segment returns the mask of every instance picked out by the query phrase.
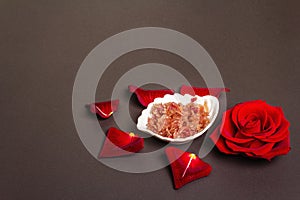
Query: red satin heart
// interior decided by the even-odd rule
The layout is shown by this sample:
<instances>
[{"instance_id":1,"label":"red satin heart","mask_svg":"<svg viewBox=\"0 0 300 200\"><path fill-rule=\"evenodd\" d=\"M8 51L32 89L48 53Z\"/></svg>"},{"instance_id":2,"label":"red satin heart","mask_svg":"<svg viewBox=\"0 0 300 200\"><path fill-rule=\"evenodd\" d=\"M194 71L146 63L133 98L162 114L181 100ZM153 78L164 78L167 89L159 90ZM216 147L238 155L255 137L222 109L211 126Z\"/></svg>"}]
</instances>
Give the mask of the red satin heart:
<instances>
[{"instance_id":1,"label":"red satin heart","mask_svg":"<svg viewBox=\"0 0 300 200\"><path fill-rule=\"evenodd\" d=\"M178 189L190 182L195 180L209 175L212 169L210 165L207 163L201 160L199 157L192 153L186 152L174 147L168 147L165 151L169 161L171 163L171 167L173 175L174 185L175 189Z\"/></svg>"},{"instance_id":2,"label":"red satin heart","mask_svg":"<svg viewBox=\"0 0 300 200\"><path fill-rule=\"evenodd\" d=\"M127 133L113 127L111 127L108 131L106 140L105 141L99 154L98 158L108 157L112 157L128 155L135 153L139 151L144 148L144 139L137 136L132 133Z\"/></svg>"},{"instance_id":3,"label":"red satin heart","mask_svg":"<svg viewBox=\"0 0 300 200\"><path fill-rule=\"evenodd\" d=\"M221 92L228 92L231 90L228 88L203 88L195 87L184 85L183 84L180 90L180 92L183 96L185 94L189 94L194 96L195 95L201 96L210 95L217 97L219 97Z\"/></svg>"},{"instance_id":4,"label":"red satin heart","mask_svg":"<svg viewBox=\"0 0 300 200\"><path fill-rule=\"evenodd\" d=\"M139 101L144 107L147 107L149 103L153 102L155 98L160 97L164 97L164 95L169 94L174 94L174 91L169 89L159 90L145 90L141 88L137 88L139 87L133 85L129 85L128 87L130 92L136 94Z\"/></svg>"},{"instance_id":5,"label":"red satin heart","mask_svg":"<svg viewBox=\"0 0 300 200\"><path fill-rule=\"evenodd\" d=\"M96 114L105 119L110 117L113 113L114 112L118 109L119 101L120 100L111 100L113 101L99 102L98 102L90 104L90 110L91 112Z\"/></svg>"}]
</instances>

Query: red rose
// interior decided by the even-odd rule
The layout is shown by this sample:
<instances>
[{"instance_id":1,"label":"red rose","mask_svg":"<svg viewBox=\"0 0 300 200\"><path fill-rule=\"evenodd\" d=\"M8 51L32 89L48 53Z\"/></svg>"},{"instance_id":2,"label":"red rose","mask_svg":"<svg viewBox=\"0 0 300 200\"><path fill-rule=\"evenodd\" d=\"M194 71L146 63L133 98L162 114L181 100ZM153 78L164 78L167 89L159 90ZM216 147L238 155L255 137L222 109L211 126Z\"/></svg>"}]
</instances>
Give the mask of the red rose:
<instances>
[{"instance_id":1,"label":"red rose","mask_svg":"<svg viewBox=\"0 0 300 200\"><path fill-rule=\"evenodd\" d=\"M226 111L223 115L221 126L217 127L211 136L210 136L220 151L227 154L242 154L250 157L259 158L263 158L269 160L278 155L286 154L290 151L289 129L288 131L289 123L285 118L282 109L278 107L269 106L266 102L259 100L241 103L236 105L232 108ZM220 137L218 138L219 133L220 133Z\"/></svg>"}]
</instances>

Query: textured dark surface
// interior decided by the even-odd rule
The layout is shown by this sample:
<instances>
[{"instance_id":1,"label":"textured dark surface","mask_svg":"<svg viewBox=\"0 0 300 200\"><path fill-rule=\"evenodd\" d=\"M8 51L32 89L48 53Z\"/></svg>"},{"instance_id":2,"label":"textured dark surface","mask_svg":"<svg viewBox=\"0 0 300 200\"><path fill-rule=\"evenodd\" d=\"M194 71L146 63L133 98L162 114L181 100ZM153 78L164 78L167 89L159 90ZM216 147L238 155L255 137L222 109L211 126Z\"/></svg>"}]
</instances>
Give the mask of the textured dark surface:
<instances>
[{"instance_id":1,"label":"textured dark surface","mask_svg":"<svg viewBox=\"0 0 300 200\"><path fill-rule=\"evenodd\" d=\"M62 0L58 1L32 0L25 1L4 0L0 2L0 34L1 38L0 49L1 60L0 87L1 122L0 157L0 199L6 200L15 199L242 199L300 199L300 166L299 105L300 95L299 44L300 5L298 1L233 1L229 3L225 1L152 1L141 0L131 1L72 1ZM226 96L229 107L239 102L255 99L263 99L273 105L282 106L286 116L291 123L290 129L292 150L288 155L277 158L271 162L221 155L215 148L204 160L213 166L212 174L208 177L189 184L178 191L174 190L169 168L145 174L132 174L120 172L106 167L92 157L81 143L74 126L71 107L72 88L76 73L87 54L99 43L110 36L125 30L144 26L166 27L185 33L199 42L209 53L219 68L225 84L232 92ZM171 54L152 50L145 50L128 54L115 61L99 86L107 80L116 81L121 72L112 69L122 66L130 68L139 64L150 62L156 62L183 69L188 66L186 62ZM108 86L106 92L97 95L99 99L111 94Z\"/></svg>"}]
</instances>

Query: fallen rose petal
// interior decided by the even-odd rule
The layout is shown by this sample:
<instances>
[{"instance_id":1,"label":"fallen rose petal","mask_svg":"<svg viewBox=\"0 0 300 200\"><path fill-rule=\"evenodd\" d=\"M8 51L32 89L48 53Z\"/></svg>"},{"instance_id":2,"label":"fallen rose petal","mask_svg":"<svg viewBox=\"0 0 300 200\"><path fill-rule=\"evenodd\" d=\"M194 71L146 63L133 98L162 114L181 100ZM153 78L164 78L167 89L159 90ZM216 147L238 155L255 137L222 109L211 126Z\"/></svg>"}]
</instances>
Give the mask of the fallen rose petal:
<instances>
[{"instance_id":1,"label":"fallen rose petal","mask_svg":"<svg viewBox=\"0 0 300 200\"><path fill-rule=\"evenodd\" d=\"M187 152L185 152L177 148L173 147L168 147L165 151L168 159L171 164L172 173L173 175L174 185L175 189L179 189L180 188L186 184L195 180L209 175L212 169L210 165L207 163L203 161L197 156L194 154Z\"/></svg>"},{"instance_id":2,"label":"fallen rose petal","mask_svg":"<svg viewBox=\"0 0 300 200\"><path fill-rule=\"evenodd\" d=\"M157 90L146 90L133 85L129 85L128 87L130 92L133 93L135 93L140 103L145 107L147 107L149 103L153 102L155 98L162 97L163 97L167 94L174 94L174 91L169 89Z\"/></svg>"},{"instance_id":3,"label":"fallen rose petal","mask_svg":"<svg viewBox=\"0 0 300 200\"><path fill-rule=\"evenodd\" d=\"M132 133L127 133L113 127L111 127L108 131L106 139L103 145L98 157L100 158L107 157L112 157L128 155L133 154L139 151L144 148L144 139L137 136Z\"/></svg>"},{"instance_id":4,"label":"fallen rose petal","mask_svg":"<svg viewBox=\"0 0 300 200\"><path fill-rule=\"evenodd\" d=\"M118 108L119 102L119 100L111 100L113 101L99 102L98 102L90 104L90 110L91 112L96 114L105 119L110 117Z\"/></svg>"},{"instance_id":5,"label":"fallen rose petal","mask_svg":"<svg viewBox=\"0 0 300 200\"><path fill-rule=\"evenodd\" d=\"M221 92L228 92L231 90L228 88L205 88L195 87L184 85L183 84L179 92L183 95L186 94L202 96L211 95L217 97L219 97Z\"/></svg>"}]
</instances>

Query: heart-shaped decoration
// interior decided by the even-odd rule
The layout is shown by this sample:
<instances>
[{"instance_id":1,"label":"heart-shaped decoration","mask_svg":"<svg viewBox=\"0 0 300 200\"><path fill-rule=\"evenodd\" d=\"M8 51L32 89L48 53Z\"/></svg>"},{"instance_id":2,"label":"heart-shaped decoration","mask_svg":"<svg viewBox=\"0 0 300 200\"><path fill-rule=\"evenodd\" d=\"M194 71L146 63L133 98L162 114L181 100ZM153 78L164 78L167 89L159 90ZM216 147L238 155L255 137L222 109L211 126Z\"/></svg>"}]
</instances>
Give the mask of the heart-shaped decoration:
<instances>
[{"instance_id":1,"label":"heart-shaped decoration","mask_svg":"<svg viewBox=\"0 0 300 200\"><path fill-rule=\"evenodd\" d=\"M133 154L139 151L144 148L144 139L139 137L133 133L127 133L113 127L111 127L108 131L107 136L99 155L98 158L110 157L114 157L128 155Z\"/></svg>"},{"instance_id":2,"label":"heart-shaped decoration","mask_svg":"<svg viewBox=\"0 0 300 200\"><path fill-rule=\"evenodd\" d=\"M173 175L174 185L175 189L179 189L180 188L186 184L195 180L209 175L212 169L210 165L207 163L203 161L196 155L192 153L181 151L183 150L173 147L168 147L165 151L168 159L171 164L171 167Z\"/></svg>"}]
</instances>

